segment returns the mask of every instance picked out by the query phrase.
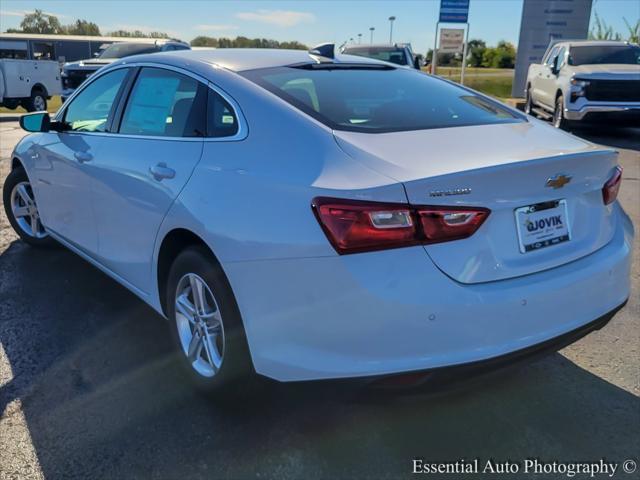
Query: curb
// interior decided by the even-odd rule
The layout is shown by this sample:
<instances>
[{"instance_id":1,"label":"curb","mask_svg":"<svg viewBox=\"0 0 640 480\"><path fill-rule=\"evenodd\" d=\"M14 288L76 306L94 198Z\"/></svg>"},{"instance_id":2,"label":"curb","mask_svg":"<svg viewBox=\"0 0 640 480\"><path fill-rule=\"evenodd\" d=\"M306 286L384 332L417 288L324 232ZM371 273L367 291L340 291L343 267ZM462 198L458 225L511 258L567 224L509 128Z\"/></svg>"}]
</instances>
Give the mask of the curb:
<instances>
[{"instance_id":1,"label":"curb","mask_svg":"<svg viewBox=\"0 0 640 480\"><path fill-rule=\"evenodd\" d=\"M0 114L0 122L16 122L20 120L21 114Z\"/></svg>"}]
</instances>

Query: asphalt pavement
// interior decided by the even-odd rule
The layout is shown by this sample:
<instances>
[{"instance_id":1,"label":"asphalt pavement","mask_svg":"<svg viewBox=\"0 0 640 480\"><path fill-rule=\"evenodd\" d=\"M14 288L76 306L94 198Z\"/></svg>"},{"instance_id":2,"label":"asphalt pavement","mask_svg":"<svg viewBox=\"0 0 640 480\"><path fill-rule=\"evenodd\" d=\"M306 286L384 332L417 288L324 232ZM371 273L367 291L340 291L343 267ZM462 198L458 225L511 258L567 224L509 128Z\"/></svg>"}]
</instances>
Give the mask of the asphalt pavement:
<instances>
[{"instance_id":1,"label":"asphalt pavement","mask_svg":"<svg viewBox=\"0 0 640 480\"><path fill-rule=\"evenodd\" d=\"M64 248L38 252L19 241L0 212L0 479L261 478L410 478L415 457L429 461L486 460L521 462L530 457L544 462L640 460L640 270L637 239L634 246L633 293L628 305L605 327L562 351L506 371L409 390L377 391L355 382L324 382L266 385L244 400L218 401L198 395L182 375L172 356L167 324L132 294ZM620 200L638 228L640 224L640 131L604 129L575 132L589 140L618 148L624 173ZM9 170L10 151L23 133L14 121L0 123L0 186ZM624 474L620 469L615 478L639 478L638 473ZM525 478L522 470L510 478ZM552 474L538 478L564 478Z\"/></svg>"}]
</instances>

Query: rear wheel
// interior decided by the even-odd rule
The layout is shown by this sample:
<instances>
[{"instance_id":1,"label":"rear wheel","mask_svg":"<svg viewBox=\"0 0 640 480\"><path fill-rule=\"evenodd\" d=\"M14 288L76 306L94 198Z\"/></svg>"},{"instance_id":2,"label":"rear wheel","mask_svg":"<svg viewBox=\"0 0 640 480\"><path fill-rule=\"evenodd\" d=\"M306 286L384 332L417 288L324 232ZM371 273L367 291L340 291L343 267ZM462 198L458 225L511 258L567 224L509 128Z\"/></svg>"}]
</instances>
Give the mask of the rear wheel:
<instances>
[{"instance_id":1,"label":"rear wheel","mask_svg":"<svg viewBox=\"0 0 640 480\"><path fill-rule=\"evenodd\" d=\"M45 230L40 219L40 215L32 187L24 169L20 168L16 168L10 172L5 181L3 189L3 201L6 215L11 225L15 231L25 243L38 247L47 247L56 244Z\"/></svg>"},{"instance_id":2,"label":"rear wheel","mask_svg":"<svg viewBox=\"0 0 640 480\"><path fill-rule=\"evenodd\" d=\"M207 392L218 392L234 383L247 379L252 372L252 368L246 339L239 311L230 286L220 266L205 247L190 247L178 255L170 270L167 285L167 311L171 326L173 339L182 364L191 380L201 389Z\"/></svg>"},{"instance_id":3,"label":"rear wheel","mask_svg":"<svg viewBox=\"0 0 640 480\"><path fill-rule=\"evenodd\" d=\"M47 102L45 93L39 89L32 89L31 97L23 101L23 106L28 112L43 111L47 111Z\"/></svg>"}]
</instances>

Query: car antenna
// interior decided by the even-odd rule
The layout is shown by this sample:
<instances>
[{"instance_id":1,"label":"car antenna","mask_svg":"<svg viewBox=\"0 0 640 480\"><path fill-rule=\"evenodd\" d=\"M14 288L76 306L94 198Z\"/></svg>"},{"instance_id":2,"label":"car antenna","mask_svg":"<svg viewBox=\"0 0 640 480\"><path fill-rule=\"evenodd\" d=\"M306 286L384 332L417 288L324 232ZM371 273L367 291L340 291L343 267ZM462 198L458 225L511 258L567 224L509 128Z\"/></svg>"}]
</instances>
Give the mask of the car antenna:
<instances>
[{"instance_id":1,"label":"car antenna","mask_svg":"<svg viewBox=\"0 0 640 480\"><path fill-rule=\"evenodd\" d=\"M310 55L319 63L321 63L323 59L329 59L333 60L335 57L335 44L329 42L327 43L319 44L308 51Z\"/></svg>"}]
</instances>

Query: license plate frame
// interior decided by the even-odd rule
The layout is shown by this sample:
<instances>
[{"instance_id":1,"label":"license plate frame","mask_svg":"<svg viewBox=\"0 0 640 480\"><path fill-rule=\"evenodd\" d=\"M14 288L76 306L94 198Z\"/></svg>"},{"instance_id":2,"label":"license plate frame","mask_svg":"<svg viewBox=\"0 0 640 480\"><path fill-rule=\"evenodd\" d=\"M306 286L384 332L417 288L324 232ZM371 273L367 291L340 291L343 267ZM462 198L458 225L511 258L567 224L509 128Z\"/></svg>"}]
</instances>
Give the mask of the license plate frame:
<instances>
[{"instance_id":1,"label":"license plate frame","mask_svg":"<svg viewBox=\"0 0 640 480\"><path fill-rule=\"evenodd\" d=\"M519 207L514 210L520 253L525 254L570 241L571 237L571 226L569 221L567 199L561 199ZM528 222L532 224L534 230L529 229Z\"/></svg>"}]
</instances>

